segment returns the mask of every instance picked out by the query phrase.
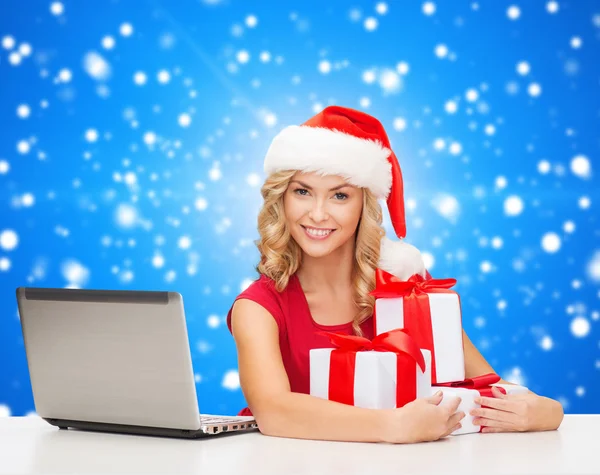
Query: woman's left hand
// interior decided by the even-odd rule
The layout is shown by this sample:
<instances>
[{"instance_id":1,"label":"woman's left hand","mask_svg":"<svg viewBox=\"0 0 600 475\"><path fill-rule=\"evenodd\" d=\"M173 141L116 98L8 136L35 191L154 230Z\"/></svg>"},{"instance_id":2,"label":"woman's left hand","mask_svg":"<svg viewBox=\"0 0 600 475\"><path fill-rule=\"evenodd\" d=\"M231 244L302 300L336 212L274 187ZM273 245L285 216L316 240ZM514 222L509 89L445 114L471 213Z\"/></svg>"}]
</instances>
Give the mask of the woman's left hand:
<instances>
[{"instance_id":1,"label":"woman's left hand","mask_svg":"<svg viewBox=\"0 0 600 475\"><path fill-rule=\"evenodd\" d=\"M558 401L537 395L533 393L508 395L503 393L496 387L492 387L492 392L495 397L489 397L481 396L474 399L476 403L486 407L475 408L469 413L474 416L473 424L483 426L482 432L514 432L556 430L562 421L564 413L562 406Z\"/></svg>"}]
</instances>

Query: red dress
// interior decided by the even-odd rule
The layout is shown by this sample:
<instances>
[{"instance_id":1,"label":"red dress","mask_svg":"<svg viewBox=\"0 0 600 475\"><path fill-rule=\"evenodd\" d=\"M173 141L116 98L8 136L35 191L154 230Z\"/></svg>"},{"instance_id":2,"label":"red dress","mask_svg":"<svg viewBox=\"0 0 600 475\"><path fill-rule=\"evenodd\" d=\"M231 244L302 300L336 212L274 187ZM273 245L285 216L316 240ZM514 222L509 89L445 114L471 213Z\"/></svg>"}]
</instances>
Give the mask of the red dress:
<instances>
[{"instance_id":1,"label":"red dress","mask_svg":"<svg viewBox=\"0 0 600 475\"><path fill-rule=\"evenodd\" d=\"M264 307L274 317L279 329L279 342L283 362L289 381L292 392L310 394L309 366L309 350L317 348L330 348L332 345L327 337L315 333L319 331L333 331L338 333L353 334L352 323L333 325L322 325L315 322L312 318L307 300L297 276L293 274L290 278L288 285L281 293L276 290L274 281L268 277L263 275L237 296L234 302L242 298L252 300ZM364 335L368 339L373 339L373 319L369 318L360 325ZM231 333L231 308L227 316L227 325ZM245 408L238 415L251 415L250 409Z\"/></svg>"}]
</instances>

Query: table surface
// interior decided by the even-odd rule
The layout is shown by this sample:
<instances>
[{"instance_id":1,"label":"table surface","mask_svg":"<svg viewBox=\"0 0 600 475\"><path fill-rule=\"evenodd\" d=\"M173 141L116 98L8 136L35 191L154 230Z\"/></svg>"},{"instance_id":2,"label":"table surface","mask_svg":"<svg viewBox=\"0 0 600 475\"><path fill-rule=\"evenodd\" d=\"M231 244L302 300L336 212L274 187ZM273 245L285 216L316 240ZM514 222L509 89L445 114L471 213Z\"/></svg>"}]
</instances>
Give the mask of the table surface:
<instances>
[{"instance_id":1,"label":"table surface","mask_svg":"<svg viewBox=\"0 0 600 475\"><path fill-rule=\"evenodd\" d=\"M563 474L600 473L600 415L567 415L557 431L529 433L469 434L449 437L435 442L402 445L314 441L263 436L257 431L192 440L93 432L73 429L62 430L50 425L37 416L0 418L0 473L162 473L295 474L341 473L345 475L369 473L383 474L434 473L476 473Z\"/></svg>"}]
</instances>

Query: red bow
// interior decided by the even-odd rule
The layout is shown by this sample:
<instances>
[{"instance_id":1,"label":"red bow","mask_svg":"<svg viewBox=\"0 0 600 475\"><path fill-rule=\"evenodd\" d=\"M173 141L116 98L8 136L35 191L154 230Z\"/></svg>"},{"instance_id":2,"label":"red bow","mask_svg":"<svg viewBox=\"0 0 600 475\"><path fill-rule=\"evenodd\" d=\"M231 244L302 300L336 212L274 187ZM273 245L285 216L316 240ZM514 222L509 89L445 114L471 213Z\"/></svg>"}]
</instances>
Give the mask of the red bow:
<instances>
[{"instance_id":1,"label":"red bow","mask_svg":"<svg viewBox=\"0 0 600 475\"><path fill-rule=\"evenodd\" d=\"M398 329L380 334L372 340L357 336L326 332L316 332L320 335L326 336L336 348L331 352L328 396L330 400L354 406L354 392L356 361L357 352L366 351L392 352L397 355L396 374L396 407L401 407L417 398L417 374L414 364L417 363L423 373L426 369L424 357L416 343L404 329Z\"/></svg>"},{"instance_id":2,"label":"red bow","mask_svg":"<svg viewBox=\"0 0 600 475\"><path fill-rule=\"evenodd\" d=\"M405 353L412 357L419 366L423 373L425 370L425 360L418 346L405 329L398 329L386 332L377 336L372 340L362 337L351 335L328 332L317 332L317 334L328 337L337 350L352 352L363 351L369 351L392 352L398 354Z\"/></svg>"},{"instance_id":3,"label":"red bow","mask_svg":"<svg viewBox=\"0 0 600 475\"><path fill-rule=\"evenodd\" d=\"M452 278L442 279L426 279L419 274L415 274L406 281L401 280L395 276L377 267L376 272L376 289L369 293L376 298L392 298L405 297L412 294L435 293L436 290L449 289L455 285L457 280Z\"/></svg>"}]
</instances>

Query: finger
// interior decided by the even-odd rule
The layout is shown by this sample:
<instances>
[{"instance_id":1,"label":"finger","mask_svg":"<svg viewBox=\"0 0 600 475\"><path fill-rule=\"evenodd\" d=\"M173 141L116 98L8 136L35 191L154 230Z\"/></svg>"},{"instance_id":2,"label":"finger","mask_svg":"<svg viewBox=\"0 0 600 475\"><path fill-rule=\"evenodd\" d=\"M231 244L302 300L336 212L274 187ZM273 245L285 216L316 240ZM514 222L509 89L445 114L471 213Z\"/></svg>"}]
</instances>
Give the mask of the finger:
<instances>
[{"instance_id":1,"label":"finger","mask_svg":"<svg viewBox=\"0 0 600 475\"><path fill-rule=\"evenodd\" d=\"M519 416L515 413L493 409L485 408L477 408L470 411L469 414L476 417L484 418L492 420L503 421L514 423L517 423L519 420Z\"/></svg>"},{"instance_id":2,"label":"finger","mask_svg":"<svg viewBox=\"0 0 600 475\"><path fill-rule=\"evenodd\" d=\"M426 401L432 404L438 405L443 399L443 391L439 391L437 392L431 396L424 398Z\"/></svg>"},{"instance_id":3,"label":"finger","mask_svg":"<svg viewBox=\"0 0 600 475\"><path fill-rule=\"evenodd\" d=\"M493 408L510 412L514 412L514 401L510 399L502 399L490 397L482 396L474 398L474 402L483 406L488 406Z\"/></svg>"},{"instance_id":4,"label":"finger","mask_svg":"<svg viewBox=\"0 0 600 475\"><path fill-rule=\"evenodd\" d=\"M487 427L504 429L509 430L518 430L516 426L512 423L505 421L500 421L491 419L481 418L475 418L472 423L475 425Z\"/></svg>"},{"instance_id":5,"label":"finger","mask_svg":"<svg viewBox=\"0 0 600 475\"><path fill-rule=\"evenodd\" d=\"M444 398L440 401L443 403L443 407L447 409L450 414L456 412L457 409L461 402L461 398L456 396L453 396L446 394L442 396Z\"/></svg>"},{"instance_id":6,"label":"finger","mask_svg":"<svg viewBox=\"0 0 600 475\"><path fill-rule=\"evenodd\" d=\"M503 392L496 386L492 386L492 392L495 397L501 399L505 399L509 396L504 392Z\"/></svg>"},{"instance_id":7,"label":"finger","mask_svg":"<svg viewBox=\"0 0 600 475\"><path fill-rule=\"evenodd\" d=\"M452 427L458 423L465 417L465 413L462 411L454 413L449 419L448 418L447 425L448 427Z\"/></svg>"},{"instance_id":8,"label":"finger","mask_svg":"<svg viewBox=\"0 0 600 475\"><path fill-rule=\"evenodd\" d=\"M448 430L443 434L439 437L442 438L447 437L455 431L461 428L462 427L462 423L458 423L454 425Z\"/></svg>"},{"instance_id":9,"label":"finger","mask_svg":"<svg viewBox=\"0 0 600 475\"><path fill-rule=\"evenodd\" d=\"M460 397L450 397L444 400L445 404L444 404L449 414L454 414L457 410L460 405L461 401L462 401Z\"/></svg>"}]
</instances>

